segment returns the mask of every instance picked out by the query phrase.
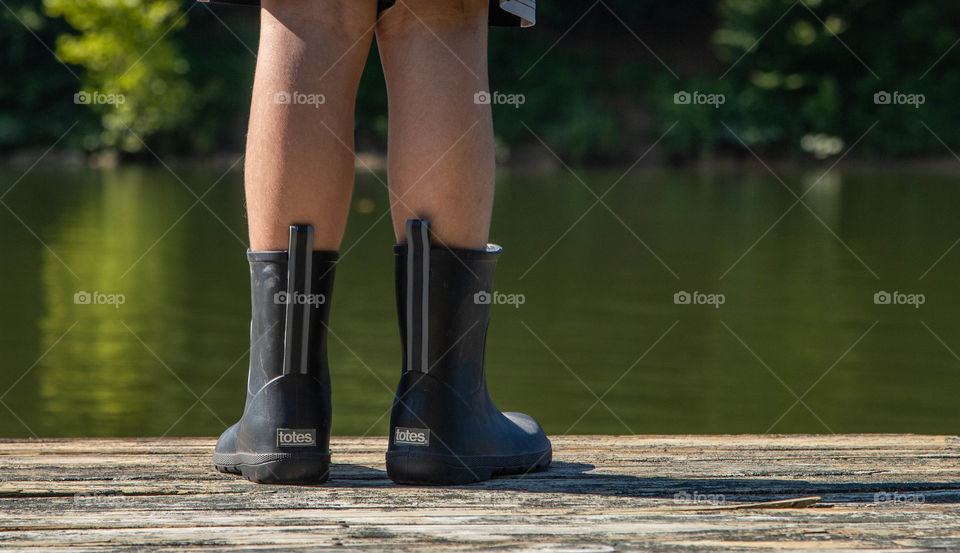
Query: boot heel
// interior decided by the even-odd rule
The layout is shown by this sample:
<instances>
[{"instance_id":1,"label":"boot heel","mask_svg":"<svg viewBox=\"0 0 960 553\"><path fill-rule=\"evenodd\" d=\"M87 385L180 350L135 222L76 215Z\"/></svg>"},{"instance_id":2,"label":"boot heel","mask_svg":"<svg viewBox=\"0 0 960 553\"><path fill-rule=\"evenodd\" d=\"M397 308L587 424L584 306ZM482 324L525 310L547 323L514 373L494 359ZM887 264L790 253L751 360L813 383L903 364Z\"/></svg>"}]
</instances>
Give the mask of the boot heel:
<instances>
[{"instance_id":1,"label":"boot heel","mask_svg":"<svg viewBox=\"0 0 960 553\"><path fill-rule=\"evenodd\" d=\"M241 421L224 434L230 438L227 445L221 436L224 451L214 451L213 462L219 472L239 474L257 483L318 483L327 480L330 464L329 443L330 421L330 404L325 394L326 386L309 375L293 374L278 377L266 384L251 401Z\"/></svg>"},{"instance_id":2,"label":"boot heel","mask_svg":"<svg viewBox=\"0 0 960 553\"><path fill-rule=\"evenodd\" d=\"M307 457L301 456L279 459L256 464L245 464L239 466L239 472L246 478L256 483L273 484L318 484L326 482L329 476L330 457L328 455Z\"/></svg>"},{"instance_id":3,"label":"boot heel","mask_svg":"<svg viewBox=\"0 0 960 553\"><path fill-rule=\"evenodd\" d=\"M447 458L442 456L400 451L389 451L386 455L386 466L388 477L397 484L418 485L464 485L484 481L491 478L493 471L491 467L469 467L455 458Z\"/></svg>"}]
</instances>

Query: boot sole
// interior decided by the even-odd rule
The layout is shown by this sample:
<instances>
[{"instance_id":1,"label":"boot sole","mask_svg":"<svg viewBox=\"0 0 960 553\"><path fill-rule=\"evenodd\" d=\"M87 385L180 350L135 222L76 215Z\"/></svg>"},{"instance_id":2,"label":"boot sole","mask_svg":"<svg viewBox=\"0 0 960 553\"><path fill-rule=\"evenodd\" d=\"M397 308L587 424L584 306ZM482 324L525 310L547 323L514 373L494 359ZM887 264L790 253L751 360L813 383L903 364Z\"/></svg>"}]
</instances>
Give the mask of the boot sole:
<instances>
[{"instance_id":1,"label":"boot sole","mask_svg":"<svg viewBox=\"0 0 960 553\"><path fill-rule=\"evenodd\" d=\"M298 455L286 453L266 453L262 454L244 453L229 454L215 453L213 457L214 467L220 472L239 475L255 483L272 484L318 484L326 482L329 476L330 455Z\"/></svg>"},{"instance_id":2,"label":"boot sole","mask_svg":"<svg viewBox=\"0 0 960 553\"><path fill-rule=\"evenodd\" d=\"M515 456L492 456L462 457L422 453L404 450L398 451L388 451L386 455L386 465L388 477L396 484L419 485L459 485L480 482L496 477L542 471L549 466L552 458L552 448L541 452Z\"/></svg>"}]
</instances>

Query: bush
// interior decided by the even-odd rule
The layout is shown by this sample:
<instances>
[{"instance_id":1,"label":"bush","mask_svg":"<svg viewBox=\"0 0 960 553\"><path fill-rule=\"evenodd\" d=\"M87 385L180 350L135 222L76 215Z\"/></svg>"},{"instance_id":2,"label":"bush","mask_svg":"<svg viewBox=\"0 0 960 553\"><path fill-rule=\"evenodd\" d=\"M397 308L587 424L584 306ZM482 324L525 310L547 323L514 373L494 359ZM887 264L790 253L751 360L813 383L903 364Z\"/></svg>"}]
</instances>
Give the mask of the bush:
<instances>
[{"instance_id":1,"label":"bush","mask_svg":"<svg viewBox=\"0 0 960 553\"><path fill-rule=\"evenodd\" d=\"M46 18L39 0L4 0L8 10L0 6L0 74L4 75L0 83L0 151L7 151L17 148L47 148L61 137L76 122L72 131L65 136L60 146L79 148L84 132L97 132L100 126L98 119L94 114L81 109L73 103L73 96L79 89L78 75L82 75L82 68L65 66L57 62L47 48L53 48L56 37L70 29L64 22Z\"/></svg>"},{"instance_id":2,"label":"bush","mask_svg":"<svg viewBox=\"0 0 960 553\"><path fill-rule=\"evenodd\" d=\"M103 128L99 142L88 142L88 146L114 148L136 152L142 148L141 137L148 137L160 131L182 127L190 118L192 89L186 78L189 66L173 40L165 40L165 35L185 26L185 14L181 13L179 0L44 0L48 13L53 16L61 16L80 34L64 34L57 39L57 54L64 61L85 67L82 97L101 115Z\"/></svg>"},{"instance_id":3,"label":"bush","mask_svg":"<svg viewBox=\"0 0 960 553\"><path fill-rule=\"evenodd\" d=\"M960 4L922 0L910 2L887 0L852 2L840 0L806 0L805 4L787 0L724 0L719 7L722 22L713 37L719 59L731 69L716 85L729 94L726 108L712 113L714 120L705 131L710 143L736 142L719 121L722 117L745 142L767 151L795 153L819 142L812 137L838 137L849 146L878 121L876 126L857 147L857 156L900 156L945 153L941 144L920 122L925 120L947 144L960 145L960 128L937 123L955 120L958 113L956 97L960 83L960 49L950 50L959 36L956 30L960 21ZM925 102L920 106L876 104L873 96L884 91L923 95ZM670 143L679 151L689 148L689 143Z\"/></svg>"},{"instance_id":4,"label":"bush","mask_svg":"<svg viewBox=\"0 0 960 553\"><path fill-rule=\"evenodd\" d=\"M960 90L959 4L931 0L846 2L842 0L681 0L667 5L651 0L574 1L543 6L534 29L493 29L490 40L491 89L525 96L522 107L494 106L498 143L510 148L539 145L538 136L564 159L581 162L630 162L669 128L660 148L680 159L717 150L743 151L740 139L765 155L832 155L857 139L876 122L853 155L882 157L945 154L937 136L951 147L960 147L960 130L948 124L958 114L955 99ZM253 75L257 20L255 9L198 6L193 0L44 0L48 13L64 20L43 17L37 0L7 0L11 8L44 43L52 44L83 82L76 83L68 70L53 66L50 55L11 13L0 12L0 67L7 77L0 87L0 149L52 143L65 129L64 121L81 121L65 143L90 149L140 150L142 137L159 154L241 149ZM375 52L360 84L357 107L358 146L383 150L386 139L386 98ZM66 100L81 89L124 98L123 104L77 106ZM874 103L875 93L923 94L920 106ZM677 92L723 95L723 104L676 103Z\"/></svg>"}]
</instances>

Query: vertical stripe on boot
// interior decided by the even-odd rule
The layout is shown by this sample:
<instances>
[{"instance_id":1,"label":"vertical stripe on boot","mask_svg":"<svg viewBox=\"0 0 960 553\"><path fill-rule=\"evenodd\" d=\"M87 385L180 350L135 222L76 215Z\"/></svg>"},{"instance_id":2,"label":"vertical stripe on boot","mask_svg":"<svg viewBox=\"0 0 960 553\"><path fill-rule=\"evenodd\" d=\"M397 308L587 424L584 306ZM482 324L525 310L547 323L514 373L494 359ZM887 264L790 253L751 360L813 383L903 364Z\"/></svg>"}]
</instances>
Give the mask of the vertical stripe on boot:
<instances>
[{"instance_id":1,"label":"vertical stripe on boot","mask_svg":"<svg viewBox=\"0 0 960 553\"><path fill-rule=\"evenodd\" d=\"M292 225L290 229L288 251L286 312L284 339L283 374L291 374L295 372L306 373L309 342L310 305L312 262L313 228L308 225ZM303 301L299 301L298 294L302 294Z\"/></svg>"},{"instance_id":2,"label":"vertical stripe on boot","mask_svg":"<svg viewBox=\"0 0 960 553\"><path fill-rule=\"evenodd\" d=\"M407 227L407 349L407 370L418 370L427 374L429 367L428 360L429 292L430 257L430 237L429 222L425 220L407 220Z\"/></svg>"}]
</instances>

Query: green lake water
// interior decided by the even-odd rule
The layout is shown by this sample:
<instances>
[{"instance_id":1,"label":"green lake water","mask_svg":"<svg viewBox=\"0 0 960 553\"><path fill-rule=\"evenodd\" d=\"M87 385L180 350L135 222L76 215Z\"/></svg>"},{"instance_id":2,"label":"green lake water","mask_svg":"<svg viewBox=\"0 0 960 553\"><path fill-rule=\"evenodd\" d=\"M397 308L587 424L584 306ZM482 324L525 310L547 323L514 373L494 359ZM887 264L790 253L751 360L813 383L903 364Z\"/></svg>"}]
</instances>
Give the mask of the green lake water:
<instances>
[{"instance_id":1,"label":"green lake water","mask_svg":"<svg viewBox=\"0 0 960 553\"><path fill-rule=\"evenodd\" d=\"M488 382L498 407L534 414L550 433L958 432L960 376L960 245L960 189L956 176L890 171L833 171L818 181L823 169L783 170L780 181L764 171L633 170L597 204L595 199L621 178L623 169L577 171L583 183L568 173L500 173L491 239L504 247L495 288L502 294L523 294L523 305L493 305L487 357ZM79 436L216 435L241 413L246 375L249 303L241 173L207 168L173 167L183 184L162 166L97 170L38 166L19 181L0 203L0 401L0 437ZM362 173L358 180L333 299L330 346L335 434L385 435L400 353L393 294L392 238L386 191L378 180ZM77 292L124 295L120 306L75 303ZM0 195L22 176L27 167L0 167ZM917 304L876 304L875 294L886 291L894 300ZM682 295L723 305L675 303Z\"/></svg>"}]
</instances>

